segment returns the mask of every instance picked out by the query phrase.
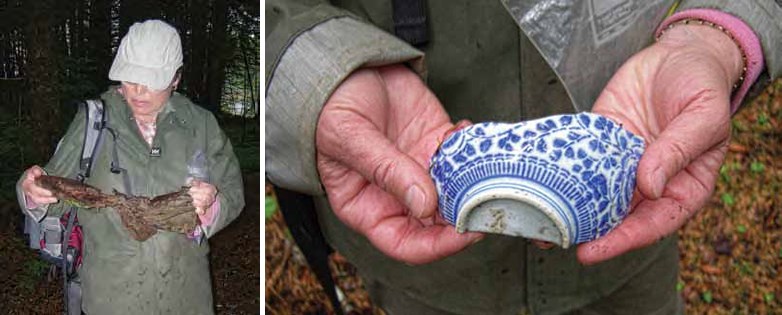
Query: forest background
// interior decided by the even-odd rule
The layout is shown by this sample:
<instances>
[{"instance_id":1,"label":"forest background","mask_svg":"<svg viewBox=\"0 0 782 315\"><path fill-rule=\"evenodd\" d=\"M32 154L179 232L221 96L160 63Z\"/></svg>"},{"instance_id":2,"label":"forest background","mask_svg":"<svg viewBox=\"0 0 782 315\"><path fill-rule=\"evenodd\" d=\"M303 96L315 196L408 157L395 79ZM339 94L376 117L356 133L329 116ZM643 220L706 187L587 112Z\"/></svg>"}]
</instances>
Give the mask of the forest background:
<instances>
[{"instance_id":1,"label":"forest background","mask_svg":"<svg viewBox=\"0 0 782 315\"><path fill-rule=\"evenodd\" d=\"M259 273L258 269L260 168L259 164L260 122L260 2L232 0L81 0L67 1L45 0L0 0L0 254L0 308L11 314L57 314L61 307L59 280L48 274L49 265L38 258L36 252L27 248L23 233L23 218L16 202L15 183L24 170L34 164L45 165L77 110L76 101L95 98L115 83L108 80L108 72L120 41L132 23L150 19L161 19L176 27L181 36L184 56L183 78L178 90L197 104L213 112L231 140L242 167L245 184L247 207L238 220L210 241L217 313L256 313L259 307Z\"/></svg>"}]
</instances>

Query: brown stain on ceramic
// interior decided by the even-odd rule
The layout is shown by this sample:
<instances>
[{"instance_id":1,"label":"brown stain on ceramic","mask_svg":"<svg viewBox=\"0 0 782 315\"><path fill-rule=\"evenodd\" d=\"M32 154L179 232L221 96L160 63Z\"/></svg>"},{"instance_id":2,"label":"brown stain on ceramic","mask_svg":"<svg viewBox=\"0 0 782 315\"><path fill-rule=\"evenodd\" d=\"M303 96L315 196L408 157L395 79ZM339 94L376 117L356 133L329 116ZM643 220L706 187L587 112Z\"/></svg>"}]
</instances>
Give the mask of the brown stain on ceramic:
<instances>
[{"instance_id":1,"label":"brown stain on ceramic","mask_svg":"<svg viewBox=\"0 0 782 315\"><path fill-rule=\"evenodd\" d=\"M492 208L488 210L492 213L491 214L493 220L489 227L491 233L502 233L505 229L507 225L504 210L497 208Z\"/></svg>"}]
</instances>

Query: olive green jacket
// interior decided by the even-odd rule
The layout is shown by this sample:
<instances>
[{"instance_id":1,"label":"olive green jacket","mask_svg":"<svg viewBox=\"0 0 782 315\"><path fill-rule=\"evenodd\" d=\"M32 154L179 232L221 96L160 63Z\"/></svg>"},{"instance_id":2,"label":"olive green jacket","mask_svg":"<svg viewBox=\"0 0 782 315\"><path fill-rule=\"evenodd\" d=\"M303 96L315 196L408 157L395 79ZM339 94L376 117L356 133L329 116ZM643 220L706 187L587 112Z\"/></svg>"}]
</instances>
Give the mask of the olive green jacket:
<instances>
[{"instance_id":1,"label":"olive green jacket","mask_svg":"<svg viewBox=\"0 0 782 315\"><path fill-rule=\"evenodd\" d=\"M83 229L83 262L80 273L83 291L83 311L88 314L213 314L213 309L208 254L209 246L207 241L198 243L179 233L161 231L143 243L132 239L124 228L116 211L107 208L96 210L79 210L78 216ZM174 93L159 115L153 146L161 148L161 155L155 158L149 154L150 148L141 135L128 106L115 87L101 95L109 116L108 125L116 134L116 141L106 129L103 135L103 144L86 183L110 194L114 190L127 193L123 183L123 175L109 172L115 140L120 166L127 170L133 195L152 197L178 190L184 185L188 175L188 163L196 149L206 153L210 183L217 187L220 210L213 223L205 229L208 237L222 229L238 216L244 206L243 187L239 164L229 141L210 112L195 105L182 95ZM83 141L86 115L80 111L72 122L54 155L44 169L50 175L72 177L77 174ZM27 214L38 220L45 215L61 215L69 207L61 202L45 208L27 210ZM24 197L20 195L21 207L25 210Z\"/></svg>"},{"instance_id":2,"label":"olive green jacket","mask_svg":"<svg viewBox=\"0 0 782 315\"><path fill-rule=\"evenodd\" d=\"M427 1L430 42L418 50L393 36L392 0L372 0L298 1L266 0L266 176L276 185L315 196L321 226L329 243L356 265L372 298L390 314L427 314L431 311L458 314L515 314L528 311L537 314L558 314L577 310L597 313L668 314L682 311L675 289L678 264L675 236L656 244L589 268L578 264L574 249L541 251L520 238L491 235L458 254L424 266L409 266L384 256L363 237L342 224L329 208L315 166L315 126L322 106L341 81L357 68L405 62L422 76L454 120L466 118L475 121L518 121L589 108L614 71L631 55L652 43L654 29L672 11L693 8L716 8L739 17L753 29L761 41L766 63L766 78L782 74L782 10L774 1L670 0L535 1L529 0L475 1L467 0ZM545 60L563 61L577 84L566 87L552 68L562 69L563 64L549 65ZM559 47L574 58L543 57L535 46ZM579 50L580 40L595 40L598 50ZM586 34L590 36L567 38L568 34ZM539 27L522 29L518 25Z\"/></svg>"}]
</instances>

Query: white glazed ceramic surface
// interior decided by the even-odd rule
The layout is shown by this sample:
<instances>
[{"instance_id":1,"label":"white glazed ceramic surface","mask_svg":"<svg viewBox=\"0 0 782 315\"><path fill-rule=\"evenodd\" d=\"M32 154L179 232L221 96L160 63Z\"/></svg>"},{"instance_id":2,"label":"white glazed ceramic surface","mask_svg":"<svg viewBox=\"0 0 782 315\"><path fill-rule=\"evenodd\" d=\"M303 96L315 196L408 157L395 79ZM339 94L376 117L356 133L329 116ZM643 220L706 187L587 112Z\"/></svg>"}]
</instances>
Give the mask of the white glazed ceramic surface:
<instances>
[{"instance_id":1,"label":"white glazed ceramic surface","mask_svg":"<svg viewBox=\"0 0 782 315\"><path fill-rule=\"evenodd\" d=\"M604 117L589 113L553 116L514 124L496 123L483 123L470 126L451 134L443 143L433 158L430 173L438 190L440 212L447 221L455 225L458 231L479 231L521 236L553 242L564 247L593 240L605 234L619 224L627 213L635 186L636 168L644 149L643 139L636 136Z\"/></svg>"}]
</instances>

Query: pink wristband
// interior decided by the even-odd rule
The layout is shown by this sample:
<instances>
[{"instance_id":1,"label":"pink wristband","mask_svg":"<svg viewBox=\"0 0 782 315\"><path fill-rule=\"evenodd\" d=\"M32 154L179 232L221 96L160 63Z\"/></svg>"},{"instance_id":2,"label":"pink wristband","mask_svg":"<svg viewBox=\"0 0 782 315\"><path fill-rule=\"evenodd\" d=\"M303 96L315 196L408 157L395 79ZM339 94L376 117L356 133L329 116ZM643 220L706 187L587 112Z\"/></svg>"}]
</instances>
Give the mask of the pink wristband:
<instances>
[{"instance_id":1,"label":"pink wristband","mask_svg":"<svg viewBox=\"0 0 782 315\"><path fill-rule=\"evenodd\" d=\"M204 215L198 215L202 226L210 226L213 222L219 213L220 209L220 198L218 194L215 201L205 213Z\"/></svg>"},{"instance_id":2,"label":"pink wristband","mask_svg":"<svg viewBox=\"0 0 782 315\"><path fill-rule=\"evenodd\" d=\"M655 33L658 37L670 24L687 19L697 19L713 23L722 27L732 38L742 51L744 57L746 58L745 63L746 69L742 83L733 93L731 100L731 113L735 113L749 89L759 76L763 69L764 65L763 51L758 38L752 29L742 20L730 14L720 11L712 9L691 9L679 12L665 19Z\"/></svg>"},{"instance_id":3,"label":"pink wristband","mask_svg":"<svg viewBox=\"0 0 782 315\"><path fill-rule=\"evenodd\" d=\"M200 227L198 227L192 232L186 236L190 239L195 240L200 242L202 235L203 230L201 229L213 224L220 211L220 199L218 194L215 201L205 213L204 215L198 215L200 222Z\"/></svg>"}]
</instances>

